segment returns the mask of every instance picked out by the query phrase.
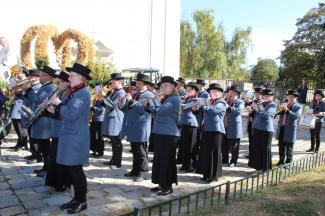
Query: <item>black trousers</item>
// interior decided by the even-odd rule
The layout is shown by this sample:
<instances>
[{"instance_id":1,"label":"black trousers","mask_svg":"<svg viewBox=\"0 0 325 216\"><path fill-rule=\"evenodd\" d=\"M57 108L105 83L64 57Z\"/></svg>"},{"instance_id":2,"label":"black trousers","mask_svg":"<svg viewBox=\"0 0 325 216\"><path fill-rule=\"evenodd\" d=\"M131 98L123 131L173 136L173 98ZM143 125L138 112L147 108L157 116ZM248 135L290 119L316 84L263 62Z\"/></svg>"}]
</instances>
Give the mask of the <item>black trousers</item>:
<instances>
[{"instance_id":1,"label":"black trousers","mask_svg":"<svg viewBox=\"0 0 325 216\"><path fill-rule=\"evenodd\" d=\"M140 174L140 172L144 172L148 171L148 166L147 147L147 143L145 142L130 142L132 152L133 156L133 167L132 171L138 174Z\"/></svg>"},{"instance_id":2,"label":"black trousers","mask_svg":"<svg viewBox=\"0 0 325 216\"><path fill-rule=\"evenodd\" d=\"M230 139L224 138L223 145L222 159L223 163L229 163L229 153L231 153L231 158L230 163L234 163L236 164L238 160L239 156L240 143L240 139Z\"/></svg>"},{"instance_id":3,"label":"black trousers","mask_svg":"<svg viewBox=\"0 0 325 216\"><path fill-rule=\"evenodd\" d=\"M28 135L27 130L21 127L21 120L19 119L12 119L12 123L15 131L18 137L16 146L19 147L27 147L28 139Z\"/></svg>"},{"instance_id":4,"label":"black trousers","mask_svg":"<svg viewBox=\"0 0 325 216\"><path fill-rule=\"evenodd\" d=\"M94 153L103 154L104 152L104 141L102 135L102 131L101 126L102 128L102 122L92 122L90 125L90 135L91 141L90 146L90 150L94 152Z\"/></svg>"},{"instance_id":5,"label":"black trousers","mask_svg":"<svg viewBox=\"0 0 325 216\"><path fill-rule=\"evenodd\" d=\"M181 143L179 151L181 151L182 161L181 159L182 164L182 168L185 170L189 170L194 169L195 162L194 161L196 160L196 156L193 152L193 150L197 141L197 127L190 126L188 125L182 125L181 128L181 135L180 139Z\"/></svg>"},{"instance_id":6,"label":"black trousers","mask_svg":"<svg viewBox=\"0 0 325 216\"><path fill-rule=\"evenodd\" d=\"M178 137L176 136L165 135L155 134L154 137L154 154L152 172L152 183L157 184L164 189L168 189L171 188L173 183L178 183L177 175L176 160L176 148Z\"/></svg>"},{"instance_id":7,"label":"black trousers","mask_svg":"<svg viewBox=\"0 0 325 216\"><path fill-rule=\"evenodd\" d=\"M222 173L222 157L221 150L222 140L224 135L222 133L218 132L203 132L202 137L202 141L199 156L199 164L200 166L197 171L198 173L203 174L203 178L205 179L214 180L218 180Z\"/></svg>"},{"instance_id":8,"label":"black trousers","mask_svg":"<svg viewBox=\"0 0 325 216\"><path fill-rule=\"evenodd\" d=\"M34 140L36 145L35 145L37 152L39 152L42 158L44 163L43 168L43 169L47 171L49 158L50 143L50 139L32 139Z\"/></svg>"},{"instance_id":9,"label":"black trousers","mask_svg":"<svg viewBox=\"0 0 325 216\"><path fill-rule=\"evenodd\" d=\"M198 127L197 130L196 142L192 150L192 156L193 164L193 168L196 170L199 165L198 166L199 161L198 161L200 149L201 141L202 138L201 127Z\"/></svg>"},{"instance_id":10,"label":"black trousers","mask_svg":"<svg viewBox=\"0 0 325 216\"><path fill-rule=\"evenodd\" d=\"M48 168L45 183L45 185L54 187L55 189L59 191L70 185L66 174L64 171L64 167L56 162L57 152L58 142L58 138L52 138L51 144L50 146L49 159Z\"/></svg>"},{"instance_id":11,"label":"black trousers","mask_svg":"<svg viewBox=\"0 0 325 216\"><path fill-rule=\"evenodd\" d=\"M86 202L87 184L87 180L83 170L83 166L81 165L79 165L67 166L65 164L64 168L65 174L66 172L68 176L71 184L73 185L74 189L74 199L78 200L80 202Z\"/></svg>"},{"instance_id":12,"label":"black trousers","mask_svg":"<svg viewBox=\"0 0 325 216\"><path fill-rule=\"evenodd\" d=\"M116 166L121 166L122 157L123 147L122 143L119 137L120 136L109 136L110 139L112 143L112 160Z\"/></svg>"},{"instance_id":13,"label":"black trousers","mask_svg":"<svg viewBox=\"0 0 325 216\"><path fill-rule=\"evenodd\" d=\"M319 150L320 144L320 133L322 125L322 122L316 122L315 127L314 129L310 129L311 141L311 149L315 149L315 143L316 145L316 150Z\"/></svg>"},{"instance_id":14,"label":"black trousers","mask_svg":"<svg viewBox=\"0 0 325 216\"><path fill-rule=\"evenodd\" d=\"M292 162L293 156L293 143L285 142L283 141L284 131L284 127L283 125L280 129L279 136L279 144L278 142L279 150L279 155L280 163L288 163Z\"/></svg>"},{"instance_id":15,"label":"black trousers","mask_svg":"<svg viewBox=\"0 0 325 216\"><path fill-rule=\"evenodd\" d=\"M247 127L248 139L249 144L248 151L248 156L250 156L250 152L252 151L253 142L253 138L252 131L253 133L252 124L253 123L249 122Z\"/></svg>"},{"instance_id":16,"label":"black trousers","mask_svg":"<svg viewBox=\"0 0 325 216\"><path fill-rule=\"evenodd\" d=\"M31 127L29 127L27 131L28 133L29 141L30 145L30 149L32 156L37 157L35 158L41 159L41 155L39 151L38 145L35 140L36 139L31 138Z\"/></svg>"}]
</instances>

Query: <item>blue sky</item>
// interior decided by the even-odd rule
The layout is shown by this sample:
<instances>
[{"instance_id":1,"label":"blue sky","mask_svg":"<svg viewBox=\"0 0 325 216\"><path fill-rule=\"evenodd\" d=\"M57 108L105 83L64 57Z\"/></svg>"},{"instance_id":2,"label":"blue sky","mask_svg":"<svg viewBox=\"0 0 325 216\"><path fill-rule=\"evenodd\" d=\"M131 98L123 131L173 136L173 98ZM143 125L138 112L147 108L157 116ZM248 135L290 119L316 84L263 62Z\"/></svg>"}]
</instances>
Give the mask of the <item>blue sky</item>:
<instances>
[{"instance_id":1,"label":"blue sky","mask_svg":"<svg viewBox=\"0 0 325 216\"><path fill-rule=\"evenodd\" d=\"M216 23L222 22L224 26L227 39L231 38L234 28L238 26L243 27L251 26L253 29L252 37L253 43L252 47L248 51L248 60L247 65L256 64L258 57L274 59L280 55L283 40L291 38L297 29L295 25L297 18L303 17L312 7L317 7L320 0L245 0L182 0L181 11L182 19L191 20L191 18L193 11L201 9L213 9Z\"/></svg>"}]
</instances>

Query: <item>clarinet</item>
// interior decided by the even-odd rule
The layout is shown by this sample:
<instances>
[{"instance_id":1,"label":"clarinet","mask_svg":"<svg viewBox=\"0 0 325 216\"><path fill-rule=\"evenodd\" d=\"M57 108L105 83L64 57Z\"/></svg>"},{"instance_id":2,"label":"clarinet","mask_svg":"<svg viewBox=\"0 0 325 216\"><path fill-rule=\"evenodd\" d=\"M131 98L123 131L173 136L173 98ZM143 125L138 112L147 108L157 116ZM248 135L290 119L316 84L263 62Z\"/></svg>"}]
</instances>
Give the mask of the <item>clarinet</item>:
<instances>
[{"instance_id":1,"label":"clarinet","mask_svg":"<svg viewBox=\"0 0 325 216\"><path fill-rule=\"evenodd\" d=\"M47 108L50 104L46 105L45 106L42 102L35 111L30 116L26 124L28 128L29 127L42 115L42 114ZM56 88L55 90L51 92L51 93L48 97L48 99L50 102L53 97L58 97L62 96L65 91L70 87L70 84L68 84L62 89Z\"/></svg>"}]
</instances>

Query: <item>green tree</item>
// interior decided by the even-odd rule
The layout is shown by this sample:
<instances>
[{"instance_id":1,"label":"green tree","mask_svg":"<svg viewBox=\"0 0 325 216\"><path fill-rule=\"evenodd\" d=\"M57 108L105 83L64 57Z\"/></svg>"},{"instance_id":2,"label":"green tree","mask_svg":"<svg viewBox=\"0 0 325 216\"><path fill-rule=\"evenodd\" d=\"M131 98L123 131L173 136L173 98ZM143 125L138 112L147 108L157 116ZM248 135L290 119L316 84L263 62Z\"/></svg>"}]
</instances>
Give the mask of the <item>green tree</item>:
<instances>
[{"instance_id":1,"label":"green tree","mask_svg":"<svg viewBox=\"0 0 325 216\"><path fill-rule=\"evenodd\" d=\"M221 79L219 78L244 79L250 76L243 67L246 61L246 51L250 44L251 28L244 29L240 28L236 28L232 39L228 42L225 40L224 29L223 24L215 25L213 11L211 10L201 10L193 12L193 27L189 21L181 21L181 30L180 71L182 75L186 77L214 78Z\"/></svg>"},{"instance_id":2,"label":"green tree","mask_svg":"<svg viewBox=\"0 0 325 216\"><path fill-rule=\"evenodd\" d=\"M96 57L95 60L89 63L88 66L91 70L91 74L92 80L90 83L90 84L95 83L99 81L104 82L102 83L107 83L110 77L110 74L114 72L115 68L115 65L112 63L100 57Z\"/></svg>"},{"instance_id":3,"label":"green tree","mask_svg":"<svg viewBox=\"0 0 325 216\"><path fill-rule=\"evenodd\" d=\"M252 77L251 77L253 81L261 81L265 80L270 81L274 81L278 79L279 77L279 69L276 63L273 59L262 59L260 58L259 57L258 62L252 69Z\"/></svg>"},{"instance_id":4,"label":"green tree","mask_svg":"<svg viewBox=\"0 0 325 216\"><path fill-rule=\"evenodd\" d=\"M319 3L318 7L310 9L303 18L298 19L296 24L297 30L292 39L288 40L284 42L285 49L281 53L282 74L283 79L294 80L298 81L303 78L309 81L315 81L319 87L325 83L324 75L325 77L325 3Z\"/></svg>"}]
</instances>

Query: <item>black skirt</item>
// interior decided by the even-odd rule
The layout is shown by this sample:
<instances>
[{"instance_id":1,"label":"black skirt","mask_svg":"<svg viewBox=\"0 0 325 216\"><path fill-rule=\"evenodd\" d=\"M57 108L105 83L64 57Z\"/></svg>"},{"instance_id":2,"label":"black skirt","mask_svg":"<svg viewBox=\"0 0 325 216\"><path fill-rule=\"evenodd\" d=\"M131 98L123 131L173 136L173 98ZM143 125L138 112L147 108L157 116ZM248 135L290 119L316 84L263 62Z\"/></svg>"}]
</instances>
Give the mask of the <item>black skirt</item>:
<instances>
[{"instance_id":1,"label":"black skirt","mask_svg":"<svg viewBox=\"0 0 325 216\"><path fill-rule=\"evenodd\" d=\"M203 178L213 180L218 180L222 173L222 159L221 148L223 136L223 134L219 132L206 132L204 131L202 135L202 139L201 146L199 154L199 161L197 171L197 173L203 174Z\"/></svg>"},{"instance_id":2,"label":"black skirt","mask_svg":"<svg viewBox=\"0 0 325 216\"><path fill-rule=\"evenodd\" d=\"M253 139L252 144L251 151L249 155L250 156L248 165L253 168L257 170L262 170L264 171L272 168L272 157L271 148L272 138L273 132L269 132L255 129L253 129Z\"/></svg>"},{"instance_id":3,"label":"black skirt","mask_svg":"<svg viewBox=\"0 0 325 216\"><path fill-rule=\"evenodd\" d=\"M64 168L62 165L56 163L57 150L58 144L58 138L52 138L52 141L50 147L49 158L48 169L45 182L45 185L53 187L58 191L63 191L66 187L71 186L67 177L67 173L65 173Z\"/></svg>"},{"instance_id":4,"label":"black skirt","mask_svg":"<svg viewBox=\"0 0 325 216\"><path fill-rule=\"evenodd\" d=\"M165 135L155 134L154 137L154 152L152 172L152 183L157 184L163 188L167 188L171 187L173 183L178 183L177 177L176 156L176 149L178 137L176 136Z\"/></svg>"}]
</instances>

